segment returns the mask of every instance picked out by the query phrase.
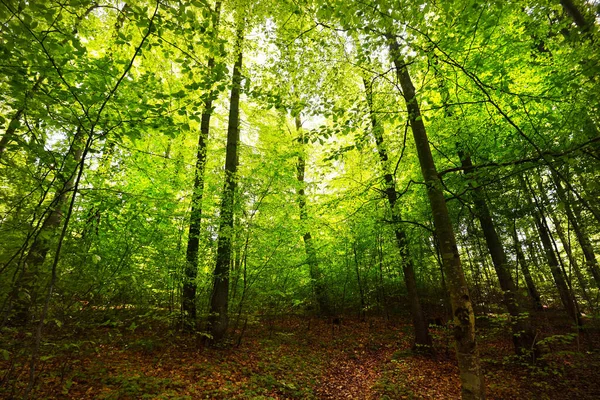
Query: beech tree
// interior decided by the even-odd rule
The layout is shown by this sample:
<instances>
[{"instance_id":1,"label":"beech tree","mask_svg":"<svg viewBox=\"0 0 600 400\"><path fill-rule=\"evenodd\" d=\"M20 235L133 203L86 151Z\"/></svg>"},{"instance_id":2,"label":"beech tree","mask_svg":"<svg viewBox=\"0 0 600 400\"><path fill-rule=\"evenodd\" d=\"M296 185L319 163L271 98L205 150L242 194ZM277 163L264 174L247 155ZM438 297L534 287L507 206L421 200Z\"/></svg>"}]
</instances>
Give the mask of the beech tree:
<instances>
[{"instance_id":1,"label":"beech tree","mask_svg":"<svg viewBox=\"0 0 600 400\"><path fill-rule=\"evenodd\" d=\"M0 357L10 365L2 374L25 397L34 397L46 350L43 338L68 327L124 325L132 334L145 318L186 338L202 337L219 346L241 345L248 331L264 329L272 338L278 323L287 323L295 333L331 325L332 341L345 320L379 329L411 320L414 349L434 358L446 331L452 335L464 398L485 398L484 367L495 367L479 359L480 330L493 323L504 338L512 338L518 359L534 363L543 355L537 345L551 334L535 322L549 315L564 320L565 337L578 337L598 309L600 217L598 167L600 157L598 11L593 2L566 0L511 2L340 1L270 2L183 0L105 0L0 1L0 92L0 330Z\"/></svg>"}]
</instances>

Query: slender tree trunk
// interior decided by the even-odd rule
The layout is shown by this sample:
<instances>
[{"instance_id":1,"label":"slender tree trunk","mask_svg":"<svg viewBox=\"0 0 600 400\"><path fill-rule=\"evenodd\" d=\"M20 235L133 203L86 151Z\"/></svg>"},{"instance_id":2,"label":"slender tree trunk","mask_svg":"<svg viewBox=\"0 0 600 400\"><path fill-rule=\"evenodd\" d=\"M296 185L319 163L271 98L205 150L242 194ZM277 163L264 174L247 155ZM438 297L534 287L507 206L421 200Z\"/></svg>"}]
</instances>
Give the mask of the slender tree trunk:
<instances>
[{"instance_id":1,"label":"slender tree trunk","mask_svg":"<svg viewBox=\"0 0 600 400\"><path fill-rule=\"evenodd\" d=\"M571 249L570 242L561 225L561 221L557 217L555 212L550 213L551 219L554 226L556 232L562 244L568 259L569 265L572 269L579 283L584 298L590 307L592 306L592 301L588 294L588 287L586 279L583 275L579 266L579 264L573 254ZM546 193L542 193L543 197L547 198Z\"/></svg>"},{"instance_id":2,"label":"slender tree trunk","mask_svg":"<svg viewBox=\"0 0 600 400\"><path fill-rule=\"evenodd\" d=\"M225 168L225 178L221 206L216 261L216 265L213 275L214 280L210 306L210 313L208 321L209 330L215 343L222 340L226 333L228 325L229 281L229 272L231 261L233 226L233 220L235 193L237 184L237 170L239 162L238 149L240 131L239 126L239 109L242 73L243 53L242 55L243 28L241 24L238 29L236 46L237 56L233 69L228 126Z\"/></svg>"},{"instance_id":3,"label":"slender tree trunk","mask_svg":"<svg viewBox=\"0 0 600 400\"><path fill-rule=\"evenodd\" d=\"M204 184L204 176L207 154L207 144L210 128L210 121L213 110L213 102L218 94L214 91L210 91L204 101L204 109L201 117L200 132L198 140L197 151L191 207L186 255L186 262L184 270L184 275L182 299L182 304L184 323L184 329L191 330L195 329L196 315L196 282L198 266L198 257L202 212L202 203ZM221 2L216 2L212 24L216 34L219 21ZM211 56L208 61L208 77L209 85L213 80L213 72L216 60Z\"/></svg>"},{"instance_id":4,"label":"slender tree trunk","mask_svg":"<svg viewBox=\"0 0 600 400\"><path fill-rule=\"evenodd\" d=\"M468 242L464 239L462 239L463 245L467 258L466 264L468 264L474 281L476 293L475 299L479 301L480 304L483 303L485 308L485 302L482 302L483 292L481 286L481 273L479 267L474 266L473 258L469 249ZM474 303L477 305L477 302Z\"/></svg>"},{"instance_id":5,"label":"slender tree trunk","mask_svg":"<svg viewBox=\"0 0 600 400\"><path fill-rule=\"evenodd\" d=\"M453 310L454 326L453 332L456 345L456 352L459 366L463 399L485 399L485 393L484 378L480 363L475 334L475 318L469 293L461 263L454 233L443 192L443 187L436 169L416 95L415 89L409 74L407 67L402 58L398 43L394 37L389 36L390 44L390 53L396 68L397 76L401 86L407 109L414 139L422 172L427 188L428 195L434 220L434 224L439 241L442 258Z\"/></svg>"},{"instance_id":6,"label":"slender tree trunk","mask_svg":"<svg viewBox=\"0 0 600 400\"><path fill-rule=\"evenodd\" d=\"M57 192L49 207L49 211L25 258L20 278L16 283L13 295L13 310L11 322L16 325L26 325L30 319L31 308L36 302L40 269L44 262L52 244L52 238L63 219L63 215L69 196L74 184L75 171L82 156L81 142L82 137L81 128L79 127L73 139L72 149L74 165L73 171L68 171L70 163L66 163L64 174L69 177Z\"/></svg>"},{"instance_id":7,"label":"slender tree trunk","mask_svg":"<svg viewBox=\"0 0 600 400\"><path fill-rule=\"evenodd\" d=\"M355 265L355 270L359 292L360 298L360 313L359 313L361 321L365 321L365 312L366 306L363 286L362 284L360 270L360 266L358 258L356 241L354 241L352 246Z\"/></svg>"},{"instance_id":8,"label":"slender tree trunk","mask_svg":"<svg viewBox=\"0 0 600 400\"><path fill-rule=\"evenodd\" d=\"M378 234L377 239L377 258L376 262L378 263L379 269L379 283L381 298L381 308L384 313L387 322L389 319L389 314L387 304L387 296L385 288L384 276L383 259L384 259L383 255L382 240Z\"/></svg>"},{"instance_id":9,"label":"slender tree trunk","mask_svg":"<svg viewBox=\"0 0 600 400\"><path fill-rule=\"evenodd\" d=\"M413 261L410 253L408 240L405 233L400 224L401 216L397 206L397 195L395 185L394 178L388 167L388 158L387 150L384 143L383 128L377 121L374 111L372 87L364 77L363 82L366 94L366 99L368 104L372 126L372 131L376 144L379 156L381 167L384 173L385 189L386 196L391 210L392 219L397 245L399 249L401 258L400 260L404 276L415 334L415 350L431 347L432 342L429 334L427 321L422 310L421 304L417 288L416 278Z\"/></svg>"},{"instance_id":10,"label":"slender tree trunk","mask_svg":"<svg viewBox=\"0 0 600 400\"><path fill-rule=\"evenodd\" d=\"M569 200L556 173L553 173L552 175L557 193L560 200L564 206L566 214L571 226L572 226L585 258L587 266L594 279L596 286L600 289L600 268L599 268L595 253L588 235L584 228L580 224L578 220L575 216Z\"/></svg>"},{"instance_id":11,"label":"slender tree trunk","mask_svg":"<svg viewBox=\"0 0 600 400\"><path fill-rule=\"evenodd\" d=\"M530 321L525 319L520 315L522 310L517 303L516 296L516 288L512 277L510 271L504 247L499 237L492 219L491 213L485 200L485 195L480 187L476 185L470 177L473 169L473 166L470 155L459 150L459 155L465 175L469 180L469 184L472 189L472 197L476 214L485 237L487 246L502 290L505 304L511 318L511 325L513 332L513 344L518 355L524 355L533 350L534 346L535 334Z\"/></svg>"},{"instance_id":12,"label":"slender tree trunk","mask_svg":"<svg viewBox=\"0 0 600 400\"><path fill-rule=\"evenodd\" d=\"M444 269L439 242L437 235L434 231L433 244L434 242L434 256L440 270L441 286L443 298L445 317L446 320L450 320L452 313L452 303L450 297L450 293L446 284Z\"/></svg>"},{"instance_id":13,"label":"slender tree trunk","mask_svg":"<svg viewBox=\"0 0 600 400\"><path fill-rule=\"evenodd\" d=\"M316 252L314 248L312 237L310 233L307 229L303 236L307 261L309 268L309 273L313 284L313 288L318 306L320 314L324 316L330 316L332 312L326 288L325 288L323 272L320 269ZM301 148L300 154L298 155L297 170L297 178L299 185L297 196L300 214L300 219L303 224L307 224L308 216L306 205L306 195L304 187L305 183L305 176L306 162L304 156L304 149L305 141L302 129L302 125L299 114L295 118L295 124Z\"/></svg>"},{"instance_id":14,"label":"slender tree trunk","mask_svg":"<svg viewBox=\"0 0 600 400\"><path fill-rule=\"evenodd\" d=\"M580 315L575 300L572 296L567 284L556 255L553 249L552 242L545 220L543 207L539 202L530 187L530 193L534 198L538 212L534 216L535 222L551 273L558 290L561 301L568 315L576 324L581 325ZM532 206L530 196L527 195L528 201Z\"/></svg>"},{"instance_id":15,"label":"slender tree trunk","mask_svg":"<svg viewBox=\"0 0 600 400\"><path fill-rule=\"evenodd\" d=\"M474 223L469 223L467 230L470 236L475 238L476 248L476 254L472 259L481 266L481 270L485 278L485 282L487 286L487 292L490 293L495 289L495 282L493 282L490 276L489 272L487 254L483 249L480 239L480 233L477 229Z\"/></svg>"},{"instance_id":16,"label":"slender tree trunk","mask_svg":"<svg viewBox=\"0 0 600 400\"><path fill-rule=\"evenodd\" d=\"M542 306L541 299L530 272L529 265L525 257L522 249L521 244L518 238L518 234L516 228L513 231L513 238L517 260L523 274L530 297L536 310L542 310Z\"/></svg>"},{"instance_id":17,"label":"slender tree trunk","mask_svg":"<svg viewBox=\"0 0 600 400\"><path fill-rule=\"evenodd\" d=\"M533 236L531 234L526 237L526 246L529 252L530 260L533 264L538 278L542 282L546 282L552 279L547 276L547 271L541 268L541 258L545 258L544 252L537 245L539 241L539 237L535 232L537 232L537 227L533 226L534 231ZM536 241L535 237L538 238Z\"/></svg>"}]
</instances>

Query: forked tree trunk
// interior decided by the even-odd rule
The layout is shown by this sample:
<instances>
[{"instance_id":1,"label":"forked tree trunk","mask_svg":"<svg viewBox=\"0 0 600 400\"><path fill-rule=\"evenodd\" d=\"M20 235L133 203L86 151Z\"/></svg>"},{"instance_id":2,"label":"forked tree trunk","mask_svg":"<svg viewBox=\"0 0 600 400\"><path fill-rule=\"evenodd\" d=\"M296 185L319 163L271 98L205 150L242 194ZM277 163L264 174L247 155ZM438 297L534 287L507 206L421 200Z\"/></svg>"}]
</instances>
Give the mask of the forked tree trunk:
<instances>
[{"instance_id":1,"label":"forked tree trunk","mask_svg":"<svg viewBox=\"0 0 600 400\"><path fill-rule=\"evenodd\" d=\"M397 195L393 174L389 171L387 150L384 143L383 128L378 122L373 109L373 98L372 87L363 77L363 82L365 89L372 127L372 133L376 143L380 162L384 175L386 197L391 210L392 220L397 245L400 252L400 261L403 271L405 284L407 289L408 297L413 325L415 332L415 341L414 350L421 350L430 348L432 342L429 334L427 321L422 310L421 304L417 288L416 276L412 259L410 255L409 245L406 234L400 225L401 216L397 206Z\"/></svg>"},{"instance_id":2,"label":"forked tree trunk","mask_svg":"<svg viewBox=\"0 0 600 400\"><path fill-rule=\"evenodd\" d=\"M465 176L469 179L469 185L472 189L472 198L476 215L479 220L486 242L503 294L505 305L511 318L511 325L513 333L513 342L517 355L525 355L534 350L535 333L529 320L520 315L522 311L517 303L516 296L516 287L510 272L504 247L498 235L488 206L485 200L485 195L481 187L476 185L471 178L473 167L470 155L459 150L459 155Z\"/></svg>"},{"instance_id":3,"label":"forked tree trunk","mask_svg":"<svg viewBox=\"0 0 600 400\"><path fill-rule=\"evenodd\" d=\"M230 98L225 168L225 180L220 211L220 215L216 261L216 265L213 275L214 282L210 304L210 312L208 320L208 326L213 342L220 342L224 337L228 328L229 278L232 246L234 201L237 182L238 155L239 133L239 108L241 85L241 74L243 57L242 53L243 29L240 25L237 34L237 41L236 46L237 56L232 75L232 86Z\"/></svg>"},{"instance_id":4,"label":"forked tree trunk","mask_svg":"<svg viewBox=\"0 0 600 400\"><path fill-rule=\"evenodd\" d=\"M416 95L415 89L395 38L390 35L390 52L402 90L417 151L422 173L427 187L427 192L433 214L434 224L439 241L442 260L452 305L454 329L453 334L456 345L456 351L460 373L462 398L478 400L485 398L484 378L480 363L475 334L475 318L469 292L462 267L454 233L443 192L443 187L434 163L428 139Z\"/></svg>"},{"instance_id":5,"label":"forked tree trunk","mask_svg":"<svg viewBox=\"0 0 600 400\"><path fill-rule=\"evenodd\" d=\"M193 192L192 197L191 210L189 222L188 240L186 252L186 263L184 271L184 277L182 299L182 304L184 323L184 329L191 330L195 329L196 315L196 282L198 266L198 258L199 242L202 214L202 203L204 184L204 174L206 162L207 146L210 127L210 121L213 110L213 102L218 94L214 91L210 91L207 95L204 101L204 108L201 117L200 132L198 140ZM213 15L213 19L212 24L216 34L219 21L221 3L217 1ZM215 60L212 55L208 61L208 83L212 84Z\"/></svg>"},{"instance_id":6,"label":"forked tree trunk","mask_svg":"<svg viewBox=\"0 0 600 400\"><path fill-rule=\"evenodd\" d=\"M319 265L311 234L307 229L303 236L310 276L313 284L313 288L318 306L320 314L324 316L330 316L332 312L328 296L324 282L324 277ZM297 169L297 179L299 184L299 188L297 194L301 222L305 224L308 219L308 215L306 206L305 179L305 175L306 163L304 153L305 140L302 130L302 125L299 114L295 118L295 125L301 150L298 156Z\"/></svg>"}]
</instances>

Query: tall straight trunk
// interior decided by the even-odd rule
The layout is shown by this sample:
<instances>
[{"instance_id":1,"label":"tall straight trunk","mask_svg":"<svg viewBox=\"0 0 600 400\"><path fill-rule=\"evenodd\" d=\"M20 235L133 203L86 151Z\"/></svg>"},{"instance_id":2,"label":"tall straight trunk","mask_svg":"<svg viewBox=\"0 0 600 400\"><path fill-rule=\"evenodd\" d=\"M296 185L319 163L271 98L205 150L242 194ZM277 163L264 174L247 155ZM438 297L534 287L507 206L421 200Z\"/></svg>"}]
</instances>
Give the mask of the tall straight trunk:
<instances>
[{"instance_id":1,"label":"tall straight trunk","mask_svg":"<svg viewBox=\"0 0 600 400\"><path fill-rule=\"evenodd\" d=\"M359 315L361 320L364 321L365 317L366 304L365 299L364 290L361 278L360 270L360 266L358 258L356 241L352 244L353 250L354 260L355 266L355 270L359 292L360 298L360 311Z\"/></svg>"},{"instance_id":2,"label":"tall straight trunk","mask_svg":"<svg viewBox=\"0 0 600 400\"><path fill-rule=\"evenodd\" d=\"M384 278L383 261L384 257L383 256L382 239L378 234L377 239L377 257L376 261L379 267L379 287L381 298L380 306L386 317L386 321L389 320L389 313L387 305L387 294L386 294Z\"/></svg>"},{"instance_id":3,"label":"tall straight trunk","mask_svg":"<svg viewBox=\"0 0 600 400\"><path fill-rule=\"evenodd\" d=\"M535 201L538 212L534 216L535 222L549 267L558 291L562 303L568 315L576 324L581 325L580 317L576 303L570 291L556 255L554 251L548 228L545 221L544 211L543 207L536 198L534 192L529 188L530 193L527 197L530 204L532 206L530 196L533 196Z\"/></svg>"},{"instance_id":4,"label":"tall straight trunk","mask_svg":"<svg viewBox=\"0 0 600 400\"><path fill-rule=\"evenodd\" d=\"M488 260L487 254L483 249L480 239L480 231L477 230L475 225L473 221L467 226L467 231L470 236L475 238L475 254L473 258L474 262L480 265L481 269L485 278L485 282L487 286L486 289L488 293L492 292L495 288L495 284L492 280L489 273Z\"/></svg>"},{"instance_id":5,"label":"tall straight trunk","mask_svg":"<svg viewBox=\"0 0 600 400\"><path fill-rule=\"evenodd\" d=\"M326 288L324 282L324 277L319 265L311 234L307 229L303 236L307 261L309 268L309 274L312 281L316 301L318 305L320 314L324 316L329 316L332 312ZM305 180L305 175L306 163L304 153L304 147L305 141L303 133L301 120L299 114L295 118L295 125L300 145L302 147L298 156L297 169L297 177L299 188L297 194L300 215L300 219L303 224L307 224L308 216L306 205Z\"/></svg>"},{"instance_id":6,"label":"tall straight trunk","mask_svg":"<svg viewBox=\"0 0 600 400\"><path fill-rule=\"evenodd\" d=\"M443 294L444 311L446 320L449 320L452 313L452 303L450 299L449 291L447 287L445 278L444 269L439 242L437 236L434 231L434 236L433 240L435 253L434 254L437 263L440 270L441 283L441 287Z\"/></svg>"},{"instance_id":7,"label":"tall straight trunk","mask_svg":"<svg viewBox=\"0 0 600 400\"><path fill-rule=\"evenodd\" d=\"M485 399L485 393L484 378L480 363L475 334L475 318L467 284L462 267L454 233L443 192L443 187L434 163L428 139L416 95L415 89L408 71L407 66L404 62L396 39L390 35L390 53L396 68L397 77L401 85L404 98L423 176L427 187L427 192L433 214L434 224L439 241L443 264L452 305L454 324L453 334L456 344L456 351L460 373L462 394L462 399Z\"/></svg>"},{"instance_id":8,"label":"tall straight trunk","mask_svg":"<svg viewBox=\"0 0 600 400\"><path fill-rule=\"evenodd\" d=\"M466 260L466 264L470 267L471 275L473 276L475 287L476 294L475 298L479 301L475 303L477 306L477 303L481 304L481 300L483 297L483 293L481 285L481 273L479 267L475 267L474 264L478 264L473 262L473 258L469 250L469 246L466 240L464 238L462 241L462 246L464 249L467 257Z\"/></svg>"},{"instance_id":9,"label":"tall straight trunk","mask_svg":"<svg viewBox=\"0 0 600 400\"><path fill-rule=\"evenodd\" d=\"M592 301L588 294L588 287L587 282L580 269L577 259L574 257L568 236L564 231L561 225L561 222L558 218L555 212L548 213L554 226L554 229L560 240L567 256L570 268L573 270L578 281L584 298L589 305L592 306ZM547 195L542 191L542 198L545 202L547 199Z\"/></svg>"},{"instance_id":10,"label":"tall straight trunk","mask_svg":"<svg viewBox=\"0 0 600 400\"><path fill-rule=\"evenodd\" d=\"M196 283L198 264L198 258L199 242L202 214L202 203L204 184L204 175L207 153L207 144L210 128L210 121L213 110L213 102L217 95L217 91L210 91L206 97L204 103L204 108L201 117L200 132L198 140L197 151L189 226L184 275L182 299L182 304L184 323L184 329L193 330L195 326L196 316ZM213 15L213 19L212 24L216 34L219 21L221 3L217 1ZM215 60L212 55L208 61L208 84L212 83Z\"/></svg>"},{"instance_id":11,"label":"tall straight trunk","mask_svg":"<svg viewBox=\"0 0 600 400\"><path fill-rule=\"evenodd\" d=\"M486 242L503 294L505 305L511 317L511 325L513 332L513 344L518 355L524 355L533 350L534 346L535 334L533 329L529 320L525 319L520 315L522 311L517 303L516 296L516 288L509 267L504 247L499 237L482 189L481 187L476 185L471 177L473 166L470 155L460 150L459 155L465 176L469 179L469 184L472 189L472 198L476 215L479 220Z\"/></svg>"},{"instance_id":12,"label":"tall straight trunk","mask_svg":"<svg viewBox=\"0 0 600 400\"><path fill-rule=\"evenodd\" d=\"M553 172L552 175L557 193L560 200L564 206L566 214L570 224L572 227L582 250L586 261L586 265L593 277L597 287L600 288L600 270L594 249L589 238L586 231L575 216L569 200L557 174Z\"/></svg>"},{"instance_id":13,"label":"tall straight trunk","mask_svg":"<svg viewBox=\"0 0 600 400\"><path fill-rule=\"evenodd\" d=\"M239 107L241 86L243 53L242 55L243 28L241 24L238 30L236 48L237 56L232 75L232 87L230 97L230 106L228 122L225 168L225 179L220 210L220 215L216 261L216 265L213 275L214 282L210 304L210 312L208 320L209 331L214 342L220 342L225 335L228 327L229 280L232 246L233 222L234 202L237 183L237 170L239 162L238 149L240 132L239 125Z\"/></svg>"},{"instance_id":14,"label":"tall straight trunk","mask_svg":"<svg viewBox=\"0 0 600 400\"><path fill-rule=\"evenodd\" d=\"M547 276L547 271L541 268L541 258L545 258L544 251L538 247L539 235L536 235L537 227L533 226L533 230L534 228L533 237L530 233L526 238L526 245L529 254L530 260L533 264L538 277L542 282L546 282L552 279Z\"/></svg>"},{"instance_id":15,"label":"tall straight trunk","mask_svg":"<svg viewBox=\"0 0 600 400\"><path fill-rule=\"evenodd\" d=\"M539 311L543 309L540 296L538 291L536 287L530 272L529 265L525 257L519 240L518 235L516 228L513 231L513 237L514 245L518 263L524 277L529 295L532 300L535 309Z\"/></svg>"},{"instance_id":16,"label":"tall straight trunk","mask_svg":"<svg viewBox=\"0 0 600 400\"><path fill-rule=\"evenodd\" d=\"M383 128L378 122L373 107L373 98L372 87L364 77L363 82L365 89L372 127L372 133L375 140L382 169L384 173L385 189L386 196L391 210L392 220L397 245L400 252L400 261L404 276L415 334L415 349L418 350L424 346L428 349L432 343L429 333L427 321L423 313L417 287L416 277L412 258L410 254L409 245L406 235L400 224L401 218L401 214L397 207L397 195L394 178L388 167L388 163L389 157L384 143Z\"/></svg>"},{"instance_id":17,"label":"tall straight trunk","mask_svg":"<svg viewBox=\"0 0 600 400\"><path fill-rule=\"evenodd\" d=\"M30 321L31 308L36 302L38 281L40 269L44 262L52 244L52 238L63 220L63 214L74 184L75 172L82 157L81 141L82 137L81 127L78 127L72 143L73 160L74 167L72 171L65 170L64 174L69 177L55 195L49 207L49 211L33 241L25 258L20 277L16 283L15 287L13 311L10 322L16 325L25 325Z\"/></svg>"}]
</instances>

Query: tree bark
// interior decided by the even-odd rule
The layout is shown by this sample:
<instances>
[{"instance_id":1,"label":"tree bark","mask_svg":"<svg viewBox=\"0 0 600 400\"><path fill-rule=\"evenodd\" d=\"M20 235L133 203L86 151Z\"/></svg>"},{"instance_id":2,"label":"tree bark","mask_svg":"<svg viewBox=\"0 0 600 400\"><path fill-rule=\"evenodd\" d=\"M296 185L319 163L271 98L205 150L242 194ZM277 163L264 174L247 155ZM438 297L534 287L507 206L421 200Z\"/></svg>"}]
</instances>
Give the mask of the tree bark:
<instances>
[{"instance_id":1,"label":"tree bark","mask_svg":"<svg viewBox=\"0 0 600 400\"><path fill-rule=\"evenodd\" d=\"M327 292L325 287L323 274L319 266L317 255L310 232L307 229L303 236L310 277L312 281L315 295L320 314L324 316L330 316L332 312ZM306 162L304 156L304 149L305 141L302 130L302 125L299 114L295 118L295 125L301 148L298 158L297 167L297 178L299 185L297 196L301 221L304 225L308 219L308 215L306 205L306 195L304 187L305 183L305 176Z\"/></svg>"},{"instance_id":2,"label":"tree bark","mask_svg":"<svg viewBox=\"0 0 600 400\"><path fill-rule=\"evenodd\" d=\"M550 218L554 226L554 229L562 244L568 259L570 267L571 267L579 283L584 298L590 307L593 305L591 299L588 295L588 287L587 282L580 269L579 264L573 254L571 249L570 242L561 225L561 222L557 216L557 212L549 212ZM538 182L540 188L540 192L543 202L547 204L549 203L548 197L543 189L541 182Z\"/></svg>"},{"instance_id":3,"label":"tree bark","mask_svg":"<svg viewBox=\"0 0 600 400\"><path fill-rule=\"evenodd\" d=\"M475 318L469 293L461 263L454 233L443 192L443 187L436 169L416 95L414 86L410 77L407 67L402 58L398 44L395 38L389 35L390 45L390 53L396 69L396 74L401 86L417 151L422 173L427 187L427 192L434 220L434 224L439 242L447 283L451 298L454 322L453 332L456 345L456 351L460 372L462 395L462 399L485 399L484 378L480 363L475 334Z\"/></svg>"},{"instance_id":4,"label":"tree bark","mask_svg":"<svg viewBox=\"0 0 600 400\"><path fill-rule=\"evenodd\" d=\"M559 262L553 249L552 243L546 223L544 215L545 213L542 206L537 199L530 187L530 195L533 196L538 211L534 216L535 222L550 270L557 288L562 303L568 315L577 325L581 325L581 321L577 306L574 299L571 294L560 266ZM528 194L527 198L531 206L531 200Z\"/></svg>"},{"instance_id":5,"label":"tree bark","mask_svg":"<svg viewBox=\"0 0 600 400\"><path fill-rule=\"evenodd\" d=\"M471 178L473 167L470 155L464 152L459 150L459 156L465 175L469 181L469 185L472 189L472 198L474 205L476 215L479 220L486 242L503 294L505 305L511 318L510 322L513 332L513 342L517 355L525 355L534 349L535 334L530 322L521 315L522 310L517 303L516 296L516 288L512 277L510 271L504 247L498 235L488 206L482 188L476 185Z\"/></svg>"},{"instance_id":6,"label":"tree bark","mask_svg":"<svg viewBox=\"0 0 600 400\"><path fill-rule=\"evenodd\" d=\"M534 307L534 309L539 311L543 309L540 296L532 277L527 260L526 260L522 249L521 244L518 238L518 234L516 228L513 231L513 238L517 260L523 274L526 284L529 295L532 300Z\"/></svg>"},{"instance_id":7,"label":"tree bark","mask_svg":"<svg viewBox=\"0 0 600 400\"><path fill-rule=\"evenodd\" d=\"M353 251L355 267L355 270L359 292L360 300L360 312L359 314L361 321L365 321L365 315L366 305L365 300L364 291L361 279L360 268L357 251L357 244L355 240L352 245Z\"/></svg>"},{"instance_id":8,"label":"tree bark","mask_svg":"<svg viewBox=\"0 0 600 400\"><path fill-rule=\"evenodd\" d=\"M594 279L596 286L600 289L600 268L599 268L595 253L588 235L584 228L580 224L574 213L568 198L556 173L552 173L552 175L557 193L560 200L564 206L567 217L571 225L583 252L587 266Z\"/></svg>"},{"instance_id":9,"label":"tree bark","mask_svg":"<svg viewBox=\"0 0 600 400\"><path fill-rule=\"evenodd\" d=\"M392 221L397 245L400 252L400 261L407 290L409 303L413 325L415 332L415 340L414 349L418 350L431 347L432 342L429 334L427 321L423 313L417 287L416 277L414 269L413 261L410 254L409 245L406 234L400 225L401 215L397 207L397 195L394 178L388 167L388 162L389 158L385 147L383 133L383 128L378 122L374 112L372 87L363 76L363 82L365 89L372 127L372 133L375 140L379 156L381 167L384 173L385 189L386 196L391 210Z\"/></svg>"},{"instance_id":10,"label":"tree bark","mask_svg":"<svg viewBox=\"0 0 600 400\"><path fill-rule=\"evenodd\" d=\"M585 33L589 31L590 25L586 20L586 19L573 0L560 0L560 3L569 16L570 16L581 31Z\"/></svg>"},{"instance_id":11,"label":"tree bark","mask_svg":"<svg viewBox=\"0 0 600 400\"><path fill-rule=\"evenodd\" d=\"M49 206L49 211L25 258L20 277L15 286L16 291L12 297L14 302L12 315L10 319L12 324L24 326L31 320L31 308L36 302L38 287L37 287L40 269L44 262L52 244L52 238L63 219L63 213L73 187L77 165L81 160L83 150L80 143L82 136L81 128L78 127L72 143L73 160L75 166L71 172L66 166L62 173L68 177L56 194Z\"/></svg>"},{"instance_id":12,"label":"tree bark","mask_svg":"<svg viewBox=\"0 0 600 400\"><path fill-rule=\"evenodd\" d=\"M198 264L198 258L199 242L202 214L202 203L204 184L204 176L207 154L207 144L210 128L210 121L213 110L213 102L218 94L214 91L210 91L206 97L203 111L201 117L200 132L198 140L197 151L191 207L189 223L188 240L186 252L186 262L184 272L184 277L182 299L182 305L184 324L183 326L185 330L192 330L195 328L196 316L196 283ZM216 36L216 31L219 22L221 2L217 2L213 14L213 26ZM213 72L215 64L214 55L208 59L208 74L209 84L213 79Z\"/></svg>"},{"instance_id":13,"label":"tree bark","mask_svg":"<svg viewBox=\"0 0 600 400\"><path fill-rule=\"evenodd\" d=\"M238 149L240 131L239 126L239 107L242 75L241 75L243 56L242 52L243 30L241 25L237 33L237 41L236 46L237 56L232 75L232 87L230 97L230 108L229 112L225 168L225 180L220 211L220 223L219 228L216 261L216 265L213 275L214 280L208 322L209 330L215 343L220 342L224 337L228 327L229 279L232 245L234 203L237 183L237 170L239 162Z\"/></svg>"}]
</instances>

